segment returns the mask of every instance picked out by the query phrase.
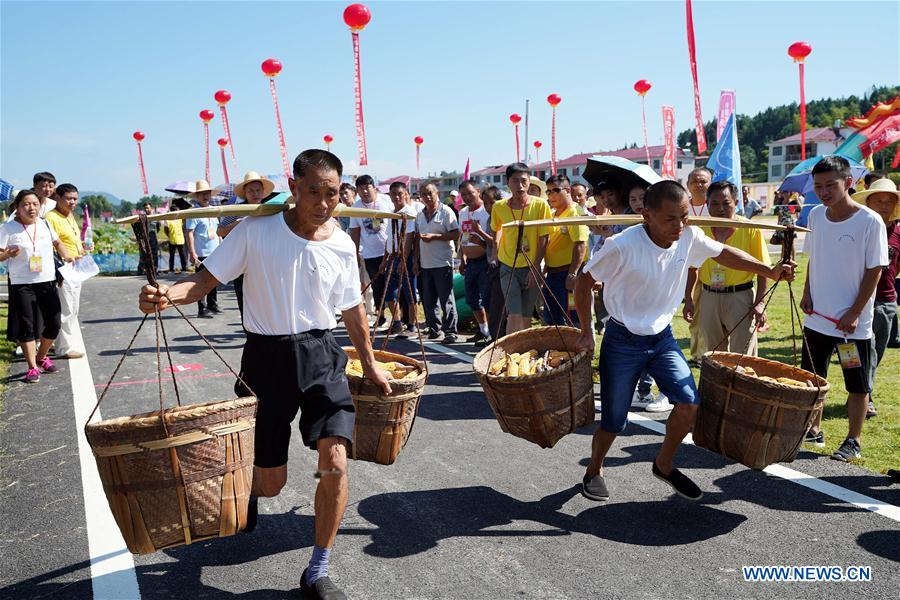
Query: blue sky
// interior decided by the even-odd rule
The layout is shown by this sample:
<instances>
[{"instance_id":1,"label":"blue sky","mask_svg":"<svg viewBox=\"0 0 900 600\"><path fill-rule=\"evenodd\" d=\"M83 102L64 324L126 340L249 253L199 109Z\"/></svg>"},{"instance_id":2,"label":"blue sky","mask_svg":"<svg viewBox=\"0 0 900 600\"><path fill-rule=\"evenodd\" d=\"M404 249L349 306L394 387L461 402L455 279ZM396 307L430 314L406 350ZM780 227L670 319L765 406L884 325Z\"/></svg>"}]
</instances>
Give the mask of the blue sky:
<instances>
[{"instance_id":1,"label":"blue sky","mask_svg":"<svg viewBox=\"0 0 900 600\"><path fill-rule=\"evenodd\" d=\"M228 165L232 180L248 169L274 173L281 170L272 103L259 63L271 56L283 61L285 71L276 79L289 157L308 147L321 146L324 133L334 135L333 151L356 173L351 37L340 16L347 2L1 2L0 7L0 177L27 186L34 171L48 170L86 190L104 190L134 201L141 193L133 131L145 131L144 155L151 192L160 193L167 182L203 177L203 138L199 110L217 109L211 126L212 184L223 183L216 139L223 134L213 92L224 87L234 95L228 108L239 171ZM557 116L558 155L610 149L641 140L640 101L631 88L636 79L649 78L654 86L646 100L650 144L662 142L661 104L674 105L677 132L693 126L692 89L685 38L684 2L369 2L373 20L361 35L364 101L370 172L381 178L415 172L414 136L423 135L422 172L462 169L470 156L474 169L515 159L514 134L507 115L524 111L525 98L531 98L530 140L542 139L541 159L550 158L550 110L545 97L553 91L563 97ZM803 39L814 46L806 67L807 99L860 94L873 85L900 82L900 2L695 2L694 15L704 120L713 119L721 89L737 89L737 111L748 114L798 98L797 69L785 52L790 43Z\"/></svg>"}]
</instances>

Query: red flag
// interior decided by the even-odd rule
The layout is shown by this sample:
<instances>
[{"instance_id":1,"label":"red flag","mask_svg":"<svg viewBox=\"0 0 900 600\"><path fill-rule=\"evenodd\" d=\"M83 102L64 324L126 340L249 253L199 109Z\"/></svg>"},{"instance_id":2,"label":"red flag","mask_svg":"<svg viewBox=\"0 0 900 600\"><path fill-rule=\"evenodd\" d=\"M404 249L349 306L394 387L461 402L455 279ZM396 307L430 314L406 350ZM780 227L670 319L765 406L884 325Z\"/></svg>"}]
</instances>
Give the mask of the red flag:
<instances>
[{"instance_id":1,"label":"red flag","mask_svg":"<svg viewBox=\"0 0 900 600\"><path fill-rule=\"evenodd\" d=\"M675 179L676 175L676 151L674 131L674 107L663 104L662 110L664 129L664 154L662 163L661 176L665 178Z\"/></svg>"},{"instance_id":2,"label":"red flag","mask_svg":"<svg viewBox=\"0 0 900 600\"><path fill-rule=\"evenodd\" d=\"M464 170L463 181L464 182L469 180L470 176L470 160L471 159L467 158L467 162Z\"/></svg>"},{"instance_id":3,"label":"red flag","mask_svg":"<svg viewBox=\"0 0 900 600\"><path fill-rule=\"evenodd\" d=\"M900 113L886 118L880 121L875 125L860 131L859 133L867 137L866 141L858 144L863 157L867 157L876 152L877 152L900 139Z\"/></svg>"},{"instance_id":4,"label":"red flag","mask_svg":"<svg viewBox=\"0 0 900 600\"><path fill-rule=\"evenodd\" d=\"M707 147L704 128L701 111L701 104L697 70L696 51L693 22L691 0L686 0L687 39L694 90L694 102L696 123L695 125L697 140L697 145L698 155L706 151Z\"/></svg>"}]
</instances>

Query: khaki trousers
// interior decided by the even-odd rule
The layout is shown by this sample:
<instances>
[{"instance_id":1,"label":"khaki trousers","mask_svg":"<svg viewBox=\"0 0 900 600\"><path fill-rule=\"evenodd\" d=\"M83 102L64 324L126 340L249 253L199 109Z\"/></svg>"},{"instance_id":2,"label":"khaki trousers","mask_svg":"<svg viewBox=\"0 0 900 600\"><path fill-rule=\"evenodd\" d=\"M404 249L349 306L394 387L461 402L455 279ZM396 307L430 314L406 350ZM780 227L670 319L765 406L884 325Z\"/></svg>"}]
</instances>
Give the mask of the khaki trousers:
<instances>
[{"instance_id":1,"label":"khaki trousers","mask_svg":"<svg viewBox=\"0 0 900 600\"><path fill-rule=\"evenodd\" d=\"M701 307L699 319L695 318L699 325L700 333L707 342L709 350L726 351L756 356L758 351L756 326L749 312L753 305L755 294L753 289L729 293L716 293L701 288L699 303L695 306ZM732 328L735 328L726 342L721 341Z\"/></svg>"},{"instance_id":2,"label":"khaki trousers","mask_svg":"<svg viewBox=\"0 0 900 600\"><path fill-rule=\"evenodd\" d=\"M689 330L691 337L690 351L691 359L699 361L703 355L708 349L708 345L705 339L703 339L700 324L700 316L702 313L699 297L702 289L702 285L698 279L693 291L692 298L695 307L693 320L689 325Z\"/></svg>"}]
</instances>

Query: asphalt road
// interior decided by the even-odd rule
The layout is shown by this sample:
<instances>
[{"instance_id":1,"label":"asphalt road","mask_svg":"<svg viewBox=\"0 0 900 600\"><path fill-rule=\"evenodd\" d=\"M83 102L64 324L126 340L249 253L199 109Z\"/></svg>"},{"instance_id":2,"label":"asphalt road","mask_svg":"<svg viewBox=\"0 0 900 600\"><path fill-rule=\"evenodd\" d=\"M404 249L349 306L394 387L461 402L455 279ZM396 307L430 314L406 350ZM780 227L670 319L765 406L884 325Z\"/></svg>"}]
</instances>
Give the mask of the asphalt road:
<instances>
[{"instance_id":1,"label":"asphalt road","mask_svg":"<svg viewBox=\"0 0 900 600\"><path fill-rule=\"evenodd\" d=\"M566 437L549 451L501 432L467 361L429 348L430 378L411 440L394 466L351 463L350 502L332 557L331 575L353 599L439 598L818 598L827 597L896 598L900 583L900 523L768 473L756 472L694 446L683 447L679 464L706 492L700 503L682 500L649 474L661 438L660 434L634 422L616 442L606 465L612 499L606 503L589 502L578 493L594 424ZM76 422L69 364L60 360L61 372L32 386L21 383L22 363L13 363L0 422L0 598L91 598L117 575L92 574L89 541L116 532L88 530L76 437L85 422ZM289 598L309 557L313 538L314 454L303 447L295 430L290 455L288 485L279 497L262 500L257 531L134 558L134 578L141 598ZM80 317L94 385L101 386L110 377L140 318L135 307L138 278L99 278L86 284ZM233 378L197 335L173 313L165 322L180 370L182 400L187 403L232 398ZM151 329L142 333L101 409L104 419L152 410L158 405L155 340ZM900 486L880 475L803 451L789 468L895 506L900 505ZM754 565L871 566L870 582L746 583L740 567ZM243 341L231 288L219 293L227 313L197 326L236 369ZM419 351L415 342L391 341L391 348L410 355ZM105 496L96 493L86 500L91 509L105 509ZM472 347L461 343L453 348L472 355Z\"/></svg>"}]
</instances>

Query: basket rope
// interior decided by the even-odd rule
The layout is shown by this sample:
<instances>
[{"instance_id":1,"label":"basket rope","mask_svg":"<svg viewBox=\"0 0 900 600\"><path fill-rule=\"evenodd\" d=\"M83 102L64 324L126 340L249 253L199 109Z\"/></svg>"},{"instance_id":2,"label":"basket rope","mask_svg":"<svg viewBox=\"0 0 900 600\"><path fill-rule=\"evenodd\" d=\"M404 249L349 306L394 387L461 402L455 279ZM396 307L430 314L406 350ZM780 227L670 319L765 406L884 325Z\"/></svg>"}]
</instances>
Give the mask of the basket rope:
<instances>
[{"instance_id":1,"label":"basket rope","mask_svg":"<svg viewBox=\"0 0 900 600\"><path fill-rule=\"evenodd\" d=\"M544 291L546 280L527 253L522 251L522 243L524 235L524 214L525 206L521 209L517 229L517 237L513 265L516 264L520 255L524 257L530 273L534 278L539 291L546 304L547 296ZM570 369L568 373L568 380L570 391L570 433L575 430L576 418L576 402L574 396L574 383L573 379L574 369ZM507 299L514 279L512 275L508 281L504 295L504 301L500 319L501 324L508 315ZM574 357L572 352L568 347L557 323L553 322L553 325L562 342L563 350L567 353L570 363L574 365ZM569 325L573 325L567 310L563 308L551 292L550 296L563 313ZM503 413L498 406L496 412L505 429L510 429ZM488 362L489 366L493 364L493 357L497 347L496 341L491 346ZM486 377L487 385L494 390L492 378ZM547 326L541 313L540 320ZM510 211L515 217L512 207Z\"/></svg>"},{"instance_id":2,"label":"basket rope","mask_svg":"<svg viewBox=\"0 0 900 600\"><path fill-rule=\"evenodd\" d=\"M160 414L160 418L166 437L170 437L164 416L160 345L161 334L170 369L177 404L181 406L181 401L169 344L165 330L164 320L158 309L153 312L156 325L156 345ZM148 222L146 216L142 214L137 222L132 225L141 254L141 259L147 279L149 284L158 288L157 272L152 260L153 255L150 250ZM129 354L137 338L149 315L145 313L133 336L104 387L87 421L89 423L105 398L122 365ZM255 396L254 392L216 349L166 293L166 297L170 300L171 305L230 372L250 393Z\"/></svg>"},{"instance_id":3,"label":"basket rope","mask_svg":"<svg viewBox=\"0 0 900 600\"><path fill-rule=\"evenodd\" d=\"M801 312L797 304L791 281L787 281L789 297L791 321L792 361L793 366L798 366L796 342L797 341L796 326L800 325L801 335L804 342L803 346L812 365L808 341L802 323ZM779 264L786 264L792 260L794 253L794 242L796 238L796 230L792 224L786 228L782 237L782 256ZM749 350L750 340L748 345L732 367L723 410L727 412L732 394L736 393L733 389L738 368ZM747 313L719 342L713 349L715 352L752 313L753 306ZM767 309L779 284L784 280L780 277L767 291L763 298L765 302L763 311ZM721 448L724 438L725 420L721 419L718 426L717 436ZM817 412L823 410L824 400L819 399L810 414L810 424L814 418ZM821 397L821 386L819 374L814 372L817 395ZM789 408L789 407L755 399L759 402L777 408Z\"/></svg>"}]
</instances>

